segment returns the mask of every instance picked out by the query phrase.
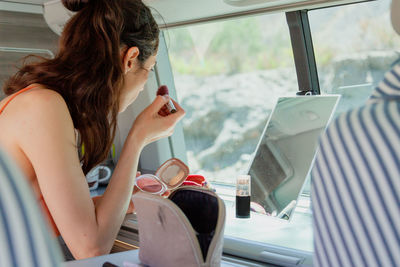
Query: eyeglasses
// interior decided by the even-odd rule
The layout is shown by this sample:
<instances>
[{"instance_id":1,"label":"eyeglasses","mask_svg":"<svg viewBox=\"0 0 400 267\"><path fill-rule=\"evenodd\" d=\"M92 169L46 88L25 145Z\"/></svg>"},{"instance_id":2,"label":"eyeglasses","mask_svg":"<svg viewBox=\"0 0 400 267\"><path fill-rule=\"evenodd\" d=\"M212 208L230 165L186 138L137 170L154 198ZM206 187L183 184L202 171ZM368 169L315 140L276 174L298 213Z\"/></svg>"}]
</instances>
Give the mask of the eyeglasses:
<instances>
[{"instance_id":1,"label":"eyeglasses","mask_svg":"<svg viewBox=\"0 0 400 267\"><path fill-rule=\"evenodd\" d=\"M144 174L136 178L135 184L141 191L153 194L157 194L160 195L164 193L169 190L175 189L183 183L187 177L189 173L189 167L180 160L176 158L171 158L162 164L158 169L154 175L150 174Z\"/></svg>"}]
</instances>

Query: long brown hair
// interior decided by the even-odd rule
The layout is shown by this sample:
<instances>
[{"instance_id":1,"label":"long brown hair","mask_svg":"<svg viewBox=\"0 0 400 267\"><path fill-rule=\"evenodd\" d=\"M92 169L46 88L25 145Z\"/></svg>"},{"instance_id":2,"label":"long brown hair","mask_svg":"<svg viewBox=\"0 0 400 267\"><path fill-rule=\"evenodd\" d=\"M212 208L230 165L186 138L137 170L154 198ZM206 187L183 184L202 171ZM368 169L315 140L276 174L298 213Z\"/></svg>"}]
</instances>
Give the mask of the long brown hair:
<instances>
[{"instance_id":1,"label":"long brown hair","mask_svg":"<svg viewBox=\"0 0 400 267\"><path fill-rule=\"evenodd\" d=\"M63 0L64 7L77 12L67 23L60 38L59 50L54 59L47 59L38 57L38 62L23 65L16 74L5 83L3 90L8 95L12 94L33 83L37 83L57 92L63 97L67 105L75 127L80 133L81 141L84 145L86 151L81 157L82 167L85 174L94 166L106 159L111 147L115 134L121 91L123 83L123 67L119 49L124 45L131 47L135 46L139 48L139 62L143 63L146 59L155 54L158 48L159 29L151 13L150 9L139 0Z\"/></svg>"}]
</instances>

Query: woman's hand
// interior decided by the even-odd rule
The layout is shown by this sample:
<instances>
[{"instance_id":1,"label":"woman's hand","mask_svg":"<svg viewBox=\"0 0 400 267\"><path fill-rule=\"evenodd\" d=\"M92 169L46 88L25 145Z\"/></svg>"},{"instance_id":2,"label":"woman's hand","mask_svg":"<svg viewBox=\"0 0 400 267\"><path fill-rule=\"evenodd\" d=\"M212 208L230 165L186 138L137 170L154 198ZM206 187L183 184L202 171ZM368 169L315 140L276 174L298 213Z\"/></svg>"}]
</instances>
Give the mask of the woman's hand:
<instances>
[{"instance_id":1,"label":"woman's hand","mask_svg":"<svg viewBox=\"0 0 400 267\"><path fill-rule=\"evenodd\" d=\"M182 107L168 96L157 96L155 100L145 109L142 111L136 119L131 129L131 133L134 133L143 143L145 145L165 137L172 136L175 125L182 119L185 114L185 112ZM170 99L172 100L177 110L178 111L167 116L162 116L158 113L162 108Z\"/></svg>"}]
</instances>

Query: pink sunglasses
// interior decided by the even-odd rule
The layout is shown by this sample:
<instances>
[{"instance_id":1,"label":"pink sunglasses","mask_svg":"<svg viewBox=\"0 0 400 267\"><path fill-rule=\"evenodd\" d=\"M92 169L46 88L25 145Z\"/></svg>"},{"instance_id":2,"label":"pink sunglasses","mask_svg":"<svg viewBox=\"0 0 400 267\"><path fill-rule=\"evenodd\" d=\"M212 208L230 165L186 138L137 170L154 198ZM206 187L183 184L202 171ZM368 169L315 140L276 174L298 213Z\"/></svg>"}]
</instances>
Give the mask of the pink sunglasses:
<instances>
[{"instance_id":1,"label":"pink sunglasses","mask_svg":"<svg viewBox=\"0 0 400 267\"><path fill-rule=\"evenodd\" d=\"M176 188L182 184L188 176L189 172L189 167L180 160L176 158L171 158L162 164L156 171L155 175L149 174L144 174L136 178L135 184L141 191L153 194L161 195L168 190L172 190Z\"/></svg>"}]
</instances>

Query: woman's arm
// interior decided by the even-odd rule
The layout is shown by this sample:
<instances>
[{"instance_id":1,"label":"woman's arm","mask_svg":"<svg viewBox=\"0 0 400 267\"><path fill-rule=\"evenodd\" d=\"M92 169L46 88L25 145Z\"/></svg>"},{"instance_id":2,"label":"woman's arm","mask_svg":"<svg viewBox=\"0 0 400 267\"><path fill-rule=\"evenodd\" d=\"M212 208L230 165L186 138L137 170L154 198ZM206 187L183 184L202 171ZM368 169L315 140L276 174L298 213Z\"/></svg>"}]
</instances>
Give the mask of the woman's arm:
<instances>
[{"instance_id":1,"label":"woman's arm","mask_svg":"<svg viewBox=\"0 0 400 267\"><path fill-rule=\"evenodd\" d=\"M100 196L96 196L92 197L92 200L95 206L99 204L102 198L102 195L98 195ZM128 214L130 214L134 212L134 206L133 201L130 201L129 204L128 208L126 212ZM134 194L138 191L137 187L134 187L133 194ZM142 173L138 172L136 173L136 177L140 176L141 174Z\"/></svg>"},{"instance_id":2,"label":"woman's arm","mask_svg":"<svg viewBox=\"0 0 400 267\"><path fill-rule=\"evenodd\" d=\"M15 138L19 146L30 161L35 171L42 194L53 218L65 241L75 258L79 259L104 254L109 252L126 213L131 197L140 152L144 146L153 141L171 134L176 123L183 117L184 113L182 109L167 117L162 117L157 114L158 110L169 100L158 96L155 101L139 115L126 139L119 161L114 171L113 176L100 202L95 206L91 199L86 180L81 168L77 153L73 123L63 98L56 92L44 89L39 89L20 96L19 105L24 107L23 112L17 112L15 127L17 128Z\"/></svg>"}]
</instances>

